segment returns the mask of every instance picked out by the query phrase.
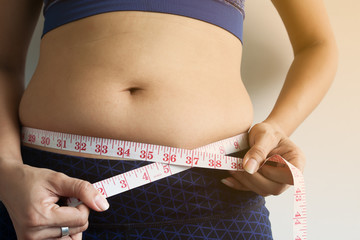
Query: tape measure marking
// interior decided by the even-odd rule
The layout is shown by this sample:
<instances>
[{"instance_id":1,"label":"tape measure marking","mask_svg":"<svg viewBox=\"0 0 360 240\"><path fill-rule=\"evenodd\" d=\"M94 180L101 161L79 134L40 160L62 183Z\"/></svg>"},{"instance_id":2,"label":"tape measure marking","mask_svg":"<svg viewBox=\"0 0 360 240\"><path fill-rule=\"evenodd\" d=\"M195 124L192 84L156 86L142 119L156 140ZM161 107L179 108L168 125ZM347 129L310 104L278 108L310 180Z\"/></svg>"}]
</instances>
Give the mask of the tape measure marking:
<instances>
[{"instance_id":1,"label":"tape measure marking","mask_svg":"<svg viewBox=\"0 0 360 240\"><path fill-rule=\"evenodd\" d=\"M116 157L117 159L150 161L155 162L150 164L103 180L92 184L103 196L110 197L115 195L186 170L192 167L197 167L226 170L232 170L243 171L242 159L226 156L225 155L240 151L248 148L247 138L247 134L242 134L226 139L192 150L183 149L150 144L110 139L90 137L49 131L23 127L22 130L22 142L50 148L102 156ZM294 183L293 236L294 240L307 240L307 217L306 204L305 183L301 171L277 154L266 160L286 165L292 173ZM79 199L68 198L68 206L74 206L80 204Z\"/></svg>"}]
</instances>

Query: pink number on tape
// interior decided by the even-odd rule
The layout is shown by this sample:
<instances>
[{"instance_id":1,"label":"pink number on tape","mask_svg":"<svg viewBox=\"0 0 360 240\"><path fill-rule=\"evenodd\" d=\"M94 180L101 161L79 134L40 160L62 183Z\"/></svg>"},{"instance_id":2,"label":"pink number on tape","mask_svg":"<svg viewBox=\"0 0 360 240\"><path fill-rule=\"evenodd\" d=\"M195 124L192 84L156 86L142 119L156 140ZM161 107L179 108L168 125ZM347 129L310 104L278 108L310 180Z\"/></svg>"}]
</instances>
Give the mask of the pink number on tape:
<instances>
[{"instance_id":1,"label":"pink number on tape","mask_svg":"<svg viewBox=\"0 0 360 240\"><path fill-rule=\"evenodd\" d=\"M110 197L135 188L189 169L193 167L211 168L221 170L232 170L243 171L242 164L242 159L233 157L225 156L248 148L247 138L247 134L242 134L226 139L192 150L168 147L157 145L110 139L87 137L78 135L61 133L23 127L22 132L22 142L39 146L43 146L54 149L64 150L72 152L80 152L94 155L114 157L120 159L152 161L153 163L128 172L111 177L92 184L103 196ZM277 154L266 160L269 161L284 164L288 167L293 177L294 189L293 240L307 240L307 221L305 183L301 171ZM68 198L68 206L75 206L81 203L79 199Z\"/></svg>"}]
</instances>

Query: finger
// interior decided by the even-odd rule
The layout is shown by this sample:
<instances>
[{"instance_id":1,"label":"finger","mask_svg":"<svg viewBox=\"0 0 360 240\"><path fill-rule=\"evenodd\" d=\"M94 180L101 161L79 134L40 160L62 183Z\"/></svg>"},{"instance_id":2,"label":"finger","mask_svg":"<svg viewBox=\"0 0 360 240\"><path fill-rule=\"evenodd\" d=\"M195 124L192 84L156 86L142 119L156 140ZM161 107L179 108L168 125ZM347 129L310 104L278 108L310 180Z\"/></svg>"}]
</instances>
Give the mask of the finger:
<instances>
[{"instance_id":1,"label":"finger","mask_svg":"<svg viewBox=\"0 0 360 240\"><path fill-rule=\"evenodd\" d=\"M265 177L270 180L281 184L288 184L293 185L293 177L290 170L287 166L288 165L278 165L274 167L275 166L268 165L269 160L266 164L261 167L258 172Z\"/></svg>"},{"instance_id":2,"label":"finger","mask_svg":"<svg viewBox=\"0 0 360 240\"><path fill-rule=\"evenodd\" d=\"M281 184L270 180L263 176L259 173L251 174L246 173L248 172L243 172L239 174L236 174L240 172L237 172L231 171L232 177L233 177L238 181L248 188L257 193L264 196L271 195L278 195L283 192L287 188L287 184Z\"/></svg>"},{"instance_id":3,"label":"finger","mask_svg":"<svg viewBox=\"0 0 360 240\"><path fill-rule=\"evenodd\" d=\"M271 194L267 191L263 189L255 183L255 184L247 178L249 178L259 173L250 174L246 172L239 172L235 174L233 172L232 176L235 180L239 182L247 188L256 193L263 196L267 196Z\"/></svg>"},{"instance_id":4,"label":"finger","mask_svg":"<svg viewBox=\"0 0 360 240\"><path fill-rule=\"evenodd\" d=\"M50 240L72 240L71 236L65 236L67 237L55 238L50 238Z\"/></svg>"},{"instance_id":5,"label":"finger","mask_svg":"<svg viewBox=\"0 0 360 240\"><path fill-rule=\"evenodd\" d=\"M86 181L69 177L61 173L57 173L57 176L53 178L52 183L56 190L56 194L61 195L59 196L74 197L80 199L85 205L96 211L104 211L108 209L109 205L107 201L93 186L93 185Z\"/></svg>"},{"instance_id":6,"label":"finger","mask_svg":"<svg viewBox=\"0 0 360 240\"><path fill-rule=\"evenodd\" d=\"M84 226L78 227L69 227L69 235L67 236L62 237L62 232L61 227L55 227L47 228L37 232L37 235L36 239L59 239L63 240L68 239L77 239L75 240L81 239L82 235L82 231L83 233L88 227L88 221Z\"/></svg>"},{"instance_id":7,"label":"finger","mask_svg":"<svg viewBox=\"0 0 360 240\"><path fill-rule=\"evenodd\" d=\"M82 240L82 235L83 235L81 231L80 233L72 235L71 234L71 239L74 240Z\"/></svg>"},{"instance_id":8,"label":"finger","mask_svg":"<svg viewBox=\"0 0 360 240\"><path fill-rule=\"evenodd\" d=\"M243 184L232 177L227 177L229 178L222 179L221 182L227 186L236 190L243 191L251 191L250 189L243 185Z\"/></svg>"},{"instance_id":9,"label":"finger","mask_svg":"<svg viewBox=\"0 0 360 240\"><path fill-rule=\"evenodd\" d=\"M245 155L243 159L244 169L247 172L251 174L255 173L259 168L268 155L271 150L276 147L276 146L278 142L273 140L275 139L270 135L262 134L258 134L260 135L255 136L250 143L251 147Z\"/></svg>"},{"instance_id":10,"label":"finger","mask_svg":"<svg viewBox=\"0 0 360 240\"><path fill-rule=\"evenodd\" d=\"M280 142L279 146L273 149L269 154L270 155L276 155L276 154L280 155L289 162L302 171L304 170L306 162L306 159L304 154L301 149L296 146L293 142L288 139L285 139Z\"/></svg>"},{"instance_id":11,"label":"finger","mask_svg":"<svg viewBox=\"0 0 360 240\"><path fill-rule=\"evenodd\" d=\"M78 205L80 206L74 207L70 207L66 206L60 207L56 205L53 205L50 210L48 215L48 219L47 226L60 227L64 226L71 227L80 227L86 225L86 224L88 220L89 213L89 209L83 204Z\"/></svg>"},{"instance_id":12,"label":"finger","mask_svg":"<svg viewBox=\"0 0 360 240\"><path fill-rule=\"evenodd\" d=\"M51 236L55 236L62 239L64 238L77 239L81 239L82 233L83 232L88 228L88 222L87 224L81 227L71 228L69 228L69 235L62 237L61 237L62 235L61 227L56 227L48 229L48 234L51 234Z\"/></svg>"}]
</instances>

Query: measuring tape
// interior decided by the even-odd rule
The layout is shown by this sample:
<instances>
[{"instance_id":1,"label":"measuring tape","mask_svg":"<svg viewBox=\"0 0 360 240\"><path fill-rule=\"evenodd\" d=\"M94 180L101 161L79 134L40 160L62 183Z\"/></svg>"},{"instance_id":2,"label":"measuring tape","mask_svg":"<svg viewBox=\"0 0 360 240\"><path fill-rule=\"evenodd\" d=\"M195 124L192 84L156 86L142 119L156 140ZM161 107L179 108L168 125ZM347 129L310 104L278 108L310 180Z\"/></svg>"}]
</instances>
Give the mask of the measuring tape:
<instances>
[{"instance_id":1,"label":"measuring tape","mask_svg":"<svg viewBox=\"0 0 360 240\"><path fill-rule=\"evenodd\" d=\"M192 150L149 144L118 140L92 137L48 131L25 127L22 127L22 142L25 143L61 150L110 157L125 160L137 160L150 161L154 163L129 171L92 184L105 198L110 197L115 195L158 180L186 170L192 167L208 168L222 170L244 171L241 158L225 156L248 148L247 133L242 134L229 138ZM287 165L293 176L294 188L293 240L303 240L307 239L307 222L306 199L304 178L300 170L277 154L267 159L268 161ZM72 198L68 198L68 206L75 206L81 203L78 199Z\"/></svg>"}]
</instances>

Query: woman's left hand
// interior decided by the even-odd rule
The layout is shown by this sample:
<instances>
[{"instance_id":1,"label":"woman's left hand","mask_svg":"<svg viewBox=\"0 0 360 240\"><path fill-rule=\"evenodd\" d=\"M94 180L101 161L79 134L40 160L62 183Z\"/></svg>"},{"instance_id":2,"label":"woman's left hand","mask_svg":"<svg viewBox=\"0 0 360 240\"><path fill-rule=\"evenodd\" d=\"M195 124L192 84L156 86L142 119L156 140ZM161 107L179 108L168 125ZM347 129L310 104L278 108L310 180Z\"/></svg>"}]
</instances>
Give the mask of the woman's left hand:
<instances>
[{"instance_id":1,"label":"woman's left hand","mask_svg":"<svg viewBox=\"0 0 360 240\"><path fill-rule=\"evenodd\" d=\"M302 152L287 136L271 124L263 122L254 126L249 133L249 142L250 148L243 158L245 171L241 172L237 171L230 171L231 176L222 180L223 183L232 188L243 191L253 191L263 196L278 195L285 191L293 182L292 176L287 166L283 165L274 166L266 163L259 169L267 157L277 154L281 156L296 167L303 171L305 164L305 158Z\"/></svg>"}]
</instances>

